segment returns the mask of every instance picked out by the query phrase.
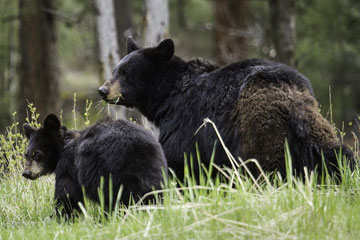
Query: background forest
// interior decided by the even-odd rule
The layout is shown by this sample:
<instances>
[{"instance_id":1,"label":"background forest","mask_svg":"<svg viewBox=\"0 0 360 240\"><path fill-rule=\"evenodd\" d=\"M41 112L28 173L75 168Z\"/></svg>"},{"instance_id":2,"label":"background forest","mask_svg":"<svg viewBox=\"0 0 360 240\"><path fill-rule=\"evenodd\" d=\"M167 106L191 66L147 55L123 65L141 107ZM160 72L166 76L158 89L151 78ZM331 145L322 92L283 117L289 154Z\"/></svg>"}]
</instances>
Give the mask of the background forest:
<instances>
[{"instance_id":1,"label":"background forest","mask_svg":"<svg viewBox=\"0 0 360 240\"><path fill-rule=\"evenodd\" d=\"M264 58L283 62L294 67L310 79L323 113L328 119L332 118L339 128L344 124L347 132L357 125L357 120L360 109L360 37L360 2L356 0L290 0L286 1L274 0L134 0L109 0L105 1L75 0L58 1L54 0L0 0L0 133L13 121L13 112L17 121L24 122L28 103L34 103L41 120L48 112L63 113L64 121L72 124L74 101L74 93L76 92L76 111L85 112L85 98L93 101L92 111L99 114L89 114L93 118L102 117L100 100L96 90L107 77L107 68L111 69L118 59L124 55L126 36L131 35L139 42L146 45L154 45L162 38L172 37L176 46L176 54L186 59L202 57L223 65L233 61L249 58ZM103 60L104 45L110 47L110 51L115 51L112 64ZM158 16L166 20L162 26L151 20L151 16ZM107 18L115 22L114 29L106 21L100 22L103 14ZM158 38L149 35L159 32ZM109 42L102 40L104 33Z\"/></svg>"},{"instance_id":2,"label":"background forest","mask_svg":"<svg viewBox=\"0 0 360 240\"><path fill-rule=\"evenodd\" d=\"M115 208L105 212L104 200L96 205L85 197L80 216L72 221L55 218L54 202L54 174L31 181L22 177L25 151L28 142L20 126L26 119L37 128L49 112L57 114L69 129L80 129L110 113L138 119L140 114L114 106L108 106L101 101L97 89L110 75L113 67L125 53L125 38L130 35L143 46L154 46L162 39L171 37L174 41L176 54L188 60L199 56L221 65L248 58L263 58L283 62L297 69L310 79L323 115L341 129L346 128L346 138L355 155L359 157L359 139L352 139L351 131L359 135L360 88L360 0L65 0L0 0L0 239L202 239L360 239L360 175L359 166L353 171L345 165L339 165L339 180L323 171L321 177L305 168L302 178L293 177L292 162L289 149L285 147L286 180L279 175L263 173L256 179L229 154L233 168L220 168L214 164L199 170L200 180L196 183L191 162L200 160L199 156L183 155L190 164L184 170L184 182L172 177L166 180L162 200L146 206L139 201L128 207L116 203ZM221 171L220 177L212 178L213 167ZM98 190L100 199L105 199L100 182ZM340 153L337 157L339 163L343 160Z\"/></svg>"}]
</instances>

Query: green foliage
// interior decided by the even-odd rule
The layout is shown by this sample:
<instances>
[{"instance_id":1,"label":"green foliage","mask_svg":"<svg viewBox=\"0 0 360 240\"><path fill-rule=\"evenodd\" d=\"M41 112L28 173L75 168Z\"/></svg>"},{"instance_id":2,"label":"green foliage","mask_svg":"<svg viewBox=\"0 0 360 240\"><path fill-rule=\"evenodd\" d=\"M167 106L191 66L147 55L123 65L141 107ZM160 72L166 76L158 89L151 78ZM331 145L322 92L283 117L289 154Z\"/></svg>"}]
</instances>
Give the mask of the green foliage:
<instances>
[{"instance_id":1,"label":"green foliage","mask_svg":"<svg viewBox=\"0 0 360 240\"><path fill-rule=\"evenodd\" d=\"M0 174L1 176L5 174L12 173L18 173L23 161L23 154L26 147L27 141L20 133L18 129L19 123L14 121L10 126L6 128L6 133L0 135ZM15 117L16 114L12 115Z\"/></svg>"},{"instance_id":2,"label":"green foliage","mask_svg":"<svg viewBox=\"0 0 360 240\"><path fill-rule=\"evenodd\" d=\"M311 80L317 96L320 102L326 106L325 113L328 108L328 85L332 86L334 121L340 124L341 120L350 121L354 116L352 112L360 109L356 104L357 95L359 94L358 84L358 80L360 61L360 45L357 37L360 33L360 29L357 27L360 23L360 5L359 1L353 0L340 1L332 0L322 0L314 1L302 0L298 2L297 23L297 32L296 55L299 70L305 74Z\"/></svg>"},{"instance_id":3,"label":"green foliage","mask_svg":"<svg viewBox=\"0 0 360 240\"><path fill-rule=\"evenodd\" d=\"M36 107L34 107L33 103L29 103L28 106L29 110L31 114L30 118L28 117L26 117L26 122L32 126L36 128L38 128L42 125L41 124L37 122L39 117L39 115L40 114L36 113Z\"/></svg>"},{"instance_id":4,"label":"green foliage","mask_svg":"<svg viewBox=\"0 0 360 240\"><path fill-rule=\"evenodd\" d=\"M16 111L13 115L13 123L6 128L5 134L0 134L0 176L7 177L5 176L19 174L21 173L24 161L24 154L28 142L25 136L20 133L19 126L19 122L16 121ZM25 121L32 126L39 129L40 125L37 121L39 114L36 113L36 109L31 102L28 106L30 114L31 112L30 119L28 116Z\"/></svg>"},{"instance_id":5,"label":"green foliage","mask_svg":"<svg viewBox=\"0 0 360 240\"><path fill-rule=\"evenodd\" d=\"M86 127L90 125L89 114L89 112L92 106L92 101L87 99L86 100L85 112L84 114L85 120L84 124Z\"/></svg>"}]
</instances>

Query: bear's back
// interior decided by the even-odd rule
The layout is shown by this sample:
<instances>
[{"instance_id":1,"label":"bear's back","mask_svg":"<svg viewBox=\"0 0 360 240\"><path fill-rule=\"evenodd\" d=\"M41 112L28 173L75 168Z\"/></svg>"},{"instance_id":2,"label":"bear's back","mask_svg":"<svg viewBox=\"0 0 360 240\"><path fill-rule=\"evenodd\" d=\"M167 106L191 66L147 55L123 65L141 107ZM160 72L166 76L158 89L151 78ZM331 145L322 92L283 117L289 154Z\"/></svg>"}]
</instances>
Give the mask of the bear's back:
<instances>
[{"instance_id":1,"label":"bear's back","mask_svg":"<svg viewBox=\"0 0 360 240\"><path fill-rule=\"evenodd\" d=\"M248 59L243 61L235 62L215 70L210 73L203 76L204 79L210 82L209 85L212 85L219 89L227 85L231 85L241 91L245 88L247 84L260 84L265 86L268 84L286 84L292 87L297 87L309 91L313 95L313 90L309 80L303 75L296 70L284 64L262 59ZM264 81L259 81L260 78Z\"/></svg>"}]
</instances>

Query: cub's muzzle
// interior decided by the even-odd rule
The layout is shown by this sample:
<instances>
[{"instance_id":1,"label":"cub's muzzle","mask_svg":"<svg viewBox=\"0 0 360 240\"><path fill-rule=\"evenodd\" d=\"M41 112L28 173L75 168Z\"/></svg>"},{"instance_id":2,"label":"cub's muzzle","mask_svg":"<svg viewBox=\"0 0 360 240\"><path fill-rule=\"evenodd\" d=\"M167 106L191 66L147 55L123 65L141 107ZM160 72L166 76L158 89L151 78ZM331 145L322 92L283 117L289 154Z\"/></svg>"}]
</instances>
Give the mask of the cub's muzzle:
<instances>
[{"instance_id":1,"label":"cub's muzzle","mask_svg":"<svg viewBox=\"0 0 360 240\"><path fill-rule=\"evenodd\" d=\"M22 175L24 177L28 179L33 180L32 173L31 171L27 170L25 170Z\"/></svg>"},{"instance_id":2,"label":"cub's muzzle","mask_svg":"<svg viewBox=\"0 0 360 240\"><path fill-rule=\"evenodd\" d=\"M34 180L40 177L41 176L46 174L46 170L43 165L33 160L29 160L25 163L25 167L22 176L28 179L33 180Z\"/></svg>"}]
</instances>

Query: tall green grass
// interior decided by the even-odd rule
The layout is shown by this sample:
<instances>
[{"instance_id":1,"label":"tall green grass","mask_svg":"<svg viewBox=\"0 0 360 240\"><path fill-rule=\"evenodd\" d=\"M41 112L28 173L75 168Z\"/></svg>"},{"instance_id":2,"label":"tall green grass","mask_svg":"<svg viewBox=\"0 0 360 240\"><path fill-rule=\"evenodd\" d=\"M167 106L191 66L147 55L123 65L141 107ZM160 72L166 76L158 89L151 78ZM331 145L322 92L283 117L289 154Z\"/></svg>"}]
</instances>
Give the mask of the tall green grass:
<instances>
[{"instance_id":1,"label":"tall green grass","mask_svg":"<svg viewBox=\"0 0 360 240\"><path fill-rule=\"evenodd\" d=\"M167 178L164 190L152 192L148 194L163 194L153 204L144 205L139 201L126 208L119 203L121 192L116 196L109 192L110 199L116 202L114 209L105 209L102 183L99 188L100 204L94 204L87 199L81 205L81 215L73 221L57 220L54 216L54 176L46 176L32 182L21 177L24 150L27 142L18 129L18 124L14 123L1 138L1 149L11 161L8 165L9 171L0 180L0 239L206 239L357 239L360 235L360 178L358 168L353 173L345 163L340 165L340 182L325 172L321 177L305 169L303 179L298 179L292 175L291 160L287 145L285 157L287 173L285 182L280 175L264 173L260 168L260 176L253 176L246 167L249 162L258 165L257 161L252 159L245 161L232 156L219 135L218 143L225 149L231 162L232 168L222 169L214 164L207 168L201 162L200 156L184 155L188 163L185 167L185 178L181 181L173 177ZM199 165L199 181L195 182L193 165L196 161ZM206 124L211 124L218 134L216 127L210 120L206 120ZM211 178L215 169L220 173L215 178ZM37 117L28 120L35 125ZM340 152L337 159L342 163L342 157ZM214 162L214 153L209 161ZM5 161L3 155L0 160Z\"/></svg>"}]
</instances>

